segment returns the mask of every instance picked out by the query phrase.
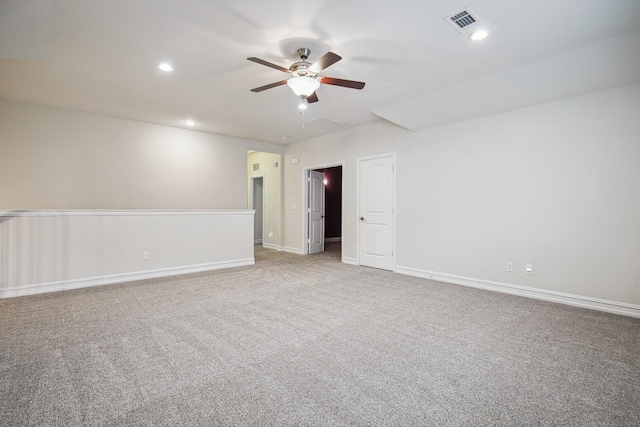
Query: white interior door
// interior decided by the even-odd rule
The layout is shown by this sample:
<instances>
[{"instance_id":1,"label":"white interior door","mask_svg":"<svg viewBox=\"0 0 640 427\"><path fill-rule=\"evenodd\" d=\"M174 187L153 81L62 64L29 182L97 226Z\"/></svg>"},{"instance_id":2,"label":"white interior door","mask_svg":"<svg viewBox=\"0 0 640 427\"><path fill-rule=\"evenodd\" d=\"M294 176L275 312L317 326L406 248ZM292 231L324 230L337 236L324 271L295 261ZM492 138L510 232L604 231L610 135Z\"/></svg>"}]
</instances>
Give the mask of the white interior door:
<instances>
[{"instance_id":1,"label":"white interior door","mask_svg":"<svg viewBox=\"0 0 640 427\"><path fill-rule=\"evenodd\" d=\"M325 214L325 203L324 172L309 171L309 180L308 178L309 192L308 220L309 226L309 254L324 252L324 236Z\"/></svg>"},{"instance_id":2,"label":"white interior door","mask_svg":"<svg viewBox=\"0 0 640 427\"><path fill-rule=\"evenodd\" d=\"M359 265L389 270L393 270L393 242L394 224L393 220L395 199L395 192L394 167L395 160L393 156L358 161L359 163Z\"/></svg>"}]
</instances>

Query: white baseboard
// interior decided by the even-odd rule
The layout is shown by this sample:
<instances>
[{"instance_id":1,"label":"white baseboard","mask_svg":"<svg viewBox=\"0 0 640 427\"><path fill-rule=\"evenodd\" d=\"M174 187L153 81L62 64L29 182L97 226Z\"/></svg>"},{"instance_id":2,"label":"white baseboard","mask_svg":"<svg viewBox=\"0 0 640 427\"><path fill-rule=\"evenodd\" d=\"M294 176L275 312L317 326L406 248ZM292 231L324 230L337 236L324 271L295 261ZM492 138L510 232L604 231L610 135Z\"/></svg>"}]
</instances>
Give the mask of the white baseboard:
<instances>
[{"instance_id":1,"label":"white baseboard","mask_svg":"<svg viewBox=\"0 0 640 427\"><path fill-rule=\"evenodd\" d=\"M324 240L325 244L327 242L341 242L341 237L331 237L329 238L325 238Z\"/></svg>"},{"instance_id":2,"label":"white baseboard","mask_svg":"<svg viewBox=\"0 0 640 427\"><path fill-rule=\"evenodd\" d=\"M631 304L576 295L509 284L465 277L407 267L397 266L395 271L400 274L454 284L521 296L563 304L607 312L634 317L640 317L640 306Z\"/></svg>"},{"instance_id":3,"label":"white baseboard","mask_svg":"<svg viewBox=\"0 0 640 427\"><path fill-rule=\"evenodd\" d=\"M279 251L283 251L283 247L278 245L268 243L264 243L261 245L265 248L272 249Z\"/></svg>"},{"instance_id":4,"label":"white baseboard","mask_svg":"<svg viewBox=\"0 0 640 427\"><path fill-rule=\"evenodd\" d=\"M43 283L0 289L0 299L45 293L67 290L133 281L147 279L193 273L235 267L251 265L255 264L255 258L244 259L218 262L160 269L92 277Z\"/></svg>"},{"instance_id":5,"label":"white baseboard","mask_svg":"<svg viewBox=\"0 0 640 427\"><path fill-rule=\"evenodd\" d=\"M304 255L304 251L302 249L289 247L283 247L283 249L285 252L297 254L302 255Z\"/></svg>"},{"instance_id":6,"label":"white baseboard","mask_svg":"<svg viewBox=\"0 0 640 427\"><path fill-rule=\"evenodd\" d=\"M254 239L254 244L259 244L263 242L263 240L261 239Z\"/></svg>"},{"instance_id":7,"label":"white baseboard","mask_svg":"<svg viewBox=\"0 0 640 427\"><path fill-rule=\"evenodd\" d=\"M358 266L359 265L357 259L343 256L342 259L342 263L352 265Z\"/></svg>"}]
</instances>

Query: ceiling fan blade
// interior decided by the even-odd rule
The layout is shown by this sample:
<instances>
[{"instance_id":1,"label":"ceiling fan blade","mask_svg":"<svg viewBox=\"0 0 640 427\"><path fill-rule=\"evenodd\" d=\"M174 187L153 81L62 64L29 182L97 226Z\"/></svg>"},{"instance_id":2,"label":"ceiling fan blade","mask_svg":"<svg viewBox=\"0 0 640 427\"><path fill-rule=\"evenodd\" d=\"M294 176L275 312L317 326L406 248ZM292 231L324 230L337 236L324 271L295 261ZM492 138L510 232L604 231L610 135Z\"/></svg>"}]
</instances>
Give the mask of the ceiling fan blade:
<instances>
[{"instance_id":1,"label":"ceiling fan blade","mask_svg":"<svg viewBox=\"0 0 640 427\"><path fill-rule=\"evenodd\" d=\"M310 66L309 66L308 70L314 73L317 73L325 69L342 59L342 57L332 52L328 52L317 60Z\"/></svg>"},{"instance_id":2,"label":"ceiling fan blade","mask_svg":"<svg viewBox=\"0 0 640 427\"><path fill-rule=\"evenodd\" d=\"M284 81L281 81L270 84L252 89L250 90L253 92L259 92L286 84L287 82L287 80L282 80Z\"/></svg>"},{"instance_id":3,"label":"ceiling fan blade","mask_svg":"<svg viewBox=\"0 0 640 427\"><path fill-rule=\"evenodd\" d=\"M328 77L321 77L321 83L356 89L361 90L365 85L365 83L356 81L340 79L336 78Z\"/></svg>"},{"instance_id":4,"label":"ceiling fan blade","mask_svg":"<svg viewBox=\"0 0 640 427\"><path fill-rule=\"evenodd\" d=\"M283 72L288 73L290 72L290 70L286 68L280 66L266 61L255 57L248 57L247 60L263 65L279 70Z\"/></svg>"},{"instance_id":5,"label":"ceiling fan blade","mask_svg":"<svg viewBox=\"0 0 640 427\"><path fill-rule=\"evenodd\" d=\"M306 98L306 99L308 103L313 103L318 102L318 98L316 92L315 92Z\"/></svg>"}]
</instances>

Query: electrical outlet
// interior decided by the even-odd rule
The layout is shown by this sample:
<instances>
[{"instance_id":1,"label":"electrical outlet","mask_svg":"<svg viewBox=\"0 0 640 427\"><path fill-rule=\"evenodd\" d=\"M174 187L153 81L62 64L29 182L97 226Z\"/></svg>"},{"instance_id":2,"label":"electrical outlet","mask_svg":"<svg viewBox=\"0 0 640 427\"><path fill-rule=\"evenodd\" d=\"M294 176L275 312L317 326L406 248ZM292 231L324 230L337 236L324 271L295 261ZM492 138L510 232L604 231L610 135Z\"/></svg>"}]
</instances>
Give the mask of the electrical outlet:
<instances>
[{"instance_id":1,"label":"electrical outlet","mask_svg":"<svg viewBox=\"0 0 640 427\"><path fill-rule=\"evenodd\" d=\"M356 244L352 244L352 251L356 251Z\"/></svg>"},{"instance_id":2,"label":"electrical outlet","mask_svg":"<svg viewBox=\"0 0 640 427\"><path fill-rule=\"evenodd\" d=\"M143 260L148 261L146 260L150 260L150 252L148 251L144 251L143 254Z\"/></svg>"},{"instance_id":3,"label":"electrical outlet","mask_svg":"<svg viewBox=\"0 0 640 427\"><path fill-rule=\"evenodd\" d=\"M526 264L525 267L525 273L529 275L533 275L533 264Z\"/></svg>"},{"instance_id":4,"label":"electrical outlet","mask_svg":"<svg viewBox=\"0 0 640 427\"><path fill-rule=\"evenodd\" d=\"M512 272L513 270L513 263L511 262L507 262L506 265L506 271L508 272Z\"/></svg>"}]
</instances>

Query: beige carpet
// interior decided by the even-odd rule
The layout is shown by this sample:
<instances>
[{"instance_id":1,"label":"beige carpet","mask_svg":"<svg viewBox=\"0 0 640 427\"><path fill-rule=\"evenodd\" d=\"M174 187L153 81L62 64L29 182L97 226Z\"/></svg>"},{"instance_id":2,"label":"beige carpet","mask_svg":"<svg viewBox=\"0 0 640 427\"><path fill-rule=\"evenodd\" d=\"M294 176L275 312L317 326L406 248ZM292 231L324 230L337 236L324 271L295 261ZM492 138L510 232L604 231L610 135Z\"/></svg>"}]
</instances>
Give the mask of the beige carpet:
<instances>
[{"instance_id":1,"label":"beige carpet","mask_svg":"<svg viewBox=\"0 0 640 427\"><path fill-rule=\"evenodd\" d=\"M640 320L398 275L394 273L340 264L338 252L329 247L326 254L305 256L258 250L256 266L13 299L0 300L0 426L45 425L285 425L306 426L342 425L365 426L385 425L482 426L519 425L640 426Z\"/></svg>"}]
</instances>

